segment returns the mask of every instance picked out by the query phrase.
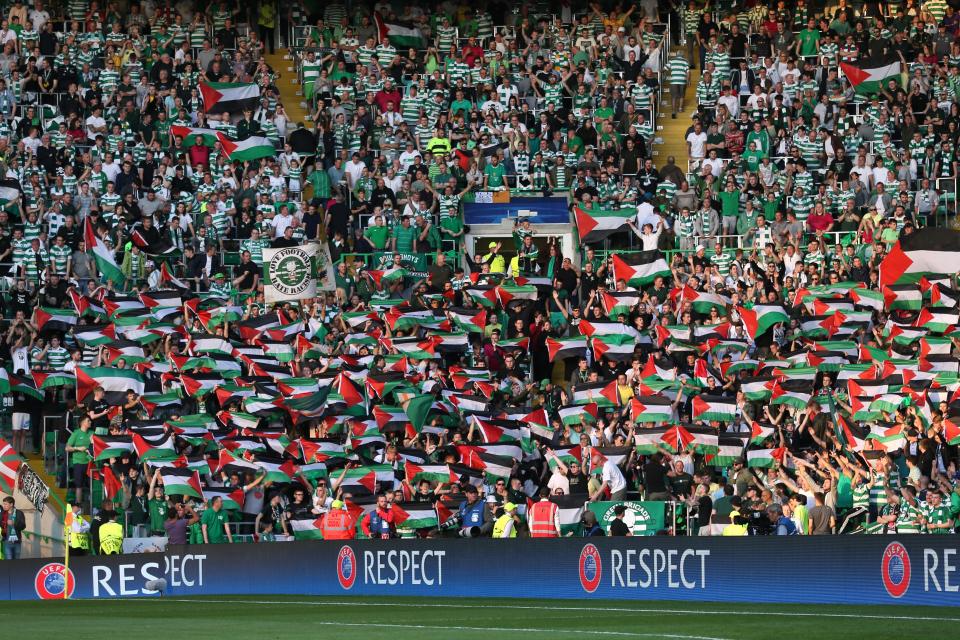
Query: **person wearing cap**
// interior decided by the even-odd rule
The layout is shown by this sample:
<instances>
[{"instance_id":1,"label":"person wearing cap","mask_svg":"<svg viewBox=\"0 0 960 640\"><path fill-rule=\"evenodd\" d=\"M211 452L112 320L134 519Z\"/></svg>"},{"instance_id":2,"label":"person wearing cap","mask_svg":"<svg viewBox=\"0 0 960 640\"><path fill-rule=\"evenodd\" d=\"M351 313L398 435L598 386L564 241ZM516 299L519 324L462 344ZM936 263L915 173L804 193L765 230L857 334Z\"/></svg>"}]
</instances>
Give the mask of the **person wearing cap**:
<instances>
[{"instance_id":1,"label":"person wearing cap","mask_svg":"<svg viewBox=\"0 0 960 640\"><path fill-rule=\"evenodd\" d=\"M505 273L506 269L506 263L505 259L499 252L501 246L501 242L491 241L488 244L488 253L481 257L479 262L482 264L488 264L490 273Z\"/></svg>"},{"instance_id":2,"label":"person wearing cap","mask_svg":"<svg viewBox=\"0 0 960 640\"><path fill-rule=\"evenodd\" d=\"M506 502L502 508L502 514L496 520L494 524L492 536L495 539L500 539L513 538L517 537L517 526L521 524L521 519L517 512L517 505L512 502Z\"/></svg>"},{"instance_id":3,"label":"person wearing cap","mask_svg":"<svg viewBox=\"0 0 960 640\"><path fill-rule=\"evenodd\" d=\"M484 501L480 500L478 490L475 486L468 484L463 490L466 499L460 504L458 511L460 522L459 537L478 537L490 533L493 527L492 514L489 505Z\"/></svg>"},{"instance_id":4,"label":"person wearing cap","mask_svg":"<svg viewBox=\"0 0 960 640\"><path fill-rule=\"evenodd\" d=\"M324 540L346 540L353 539L356 534L356 523L354 518L347 509L343 501L339 500L334 500L331 505L321 524L321 530Z\"/></svg>"}]
</instances>

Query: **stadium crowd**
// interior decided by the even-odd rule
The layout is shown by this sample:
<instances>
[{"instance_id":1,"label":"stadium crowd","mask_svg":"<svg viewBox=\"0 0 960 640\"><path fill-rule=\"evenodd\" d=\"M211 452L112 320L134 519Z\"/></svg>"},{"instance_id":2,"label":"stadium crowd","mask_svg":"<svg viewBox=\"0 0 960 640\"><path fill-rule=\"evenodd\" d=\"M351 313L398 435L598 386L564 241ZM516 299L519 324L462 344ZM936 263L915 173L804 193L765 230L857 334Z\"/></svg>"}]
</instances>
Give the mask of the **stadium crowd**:
<instances>
[{"instance_id":1,"label":"stadium crowd","mask_svg":"<svg viewBox=\"0 0 960 640\"><path fill-rule=\"evenodd\" d=\"M45 415L66 415L59 433L68 458L63 475L85 520L75 519L76 549L100 551L98 529L112 520L125 523L126 535L167 535L172 543L324 537L615 535L629 533L623 504L607 527L585 505L591 502L660 501L672 504L663 532L701 534L950 533L960 513L959 427L951 420L958 380L956 263L898 280L902 239L960 250L950 219L956 194L960 19L947 3L696 3L564 3L548 12L538 5L442 3L435 7L327 3L109 2L70 1L60 9L8 1L0 58L0 261L8 265L1 389L12 398L12 445L20 453L41 448ZM530 219L515 221L512 240L469 247L462 208L473 201L567 196L581 243L565 248ZM262 250L322 242L335 263L335 282L316 298L266 304ZM653 159L661 104L676 118L688 119L689 167ZM289 46L308 122L288 122L278 85L291 79L264 60L278 39ZM903 72L866 93L873 62L894 56Z\"/></svg>"}]
</instances>

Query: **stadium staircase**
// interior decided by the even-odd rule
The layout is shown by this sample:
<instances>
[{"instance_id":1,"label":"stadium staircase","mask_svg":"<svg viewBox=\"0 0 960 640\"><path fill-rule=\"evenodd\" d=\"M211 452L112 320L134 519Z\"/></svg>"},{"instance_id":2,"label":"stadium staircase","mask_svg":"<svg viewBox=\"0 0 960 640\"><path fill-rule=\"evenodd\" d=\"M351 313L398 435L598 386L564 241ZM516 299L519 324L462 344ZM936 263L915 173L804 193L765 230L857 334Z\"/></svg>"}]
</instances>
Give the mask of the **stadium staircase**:
<instances>
[{"instance_id":1,"label":"stadium staircase","mask_svg":"<svg viewBox=\"0 0 960 640\"><path fill-rule=\"evenodd\" d=\"M696 86L700 76L699 70L691 70L690 81L687 86L684 103L684 112L678 113L676 119L671 119L671 111L672 107L668 85L664 85L664 89L661 93L661 99L655 144L653 153L655 166L659 169L666 165L668 157L673 156L677 166L686 171L688 156L685 138L685 133L691 122L690 115L695 112L696 98Z\"/></svg>"},{"instance_id":2,"label":"stadium staircase","mask_svg":"<svg viewBox=\"0 0 960 640\"><path fill-rule=\"evenodd\" d=\"M306 119L310 114L300 105L303 100L301 88L294 62L289 56L288 50L278 48L274 54L265 54L265 61L276 71L280 73L277 85L280 91L280 99L287 113L290 123L294 125L299 122L303 122L308 128L313 128L313 124Z\"/></svg>"}]
</instances>

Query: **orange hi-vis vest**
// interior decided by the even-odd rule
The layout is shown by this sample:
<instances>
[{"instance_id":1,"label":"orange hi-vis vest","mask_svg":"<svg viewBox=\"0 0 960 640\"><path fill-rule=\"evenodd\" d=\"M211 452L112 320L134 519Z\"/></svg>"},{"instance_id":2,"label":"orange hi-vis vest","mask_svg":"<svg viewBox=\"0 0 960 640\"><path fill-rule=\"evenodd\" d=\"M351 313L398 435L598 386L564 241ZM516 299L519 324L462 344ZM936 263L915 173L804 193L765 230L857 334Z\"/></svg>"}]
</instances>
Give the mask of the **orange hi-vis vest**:
<instances>
[{"instance_id":1,"label":"orange hi-vis vest","mask_svg":"<svg viewBox=\"0 0 960 640\"><path fill-rule=\"evenodd\" d=\"M356 525L351 515L346 511L338 509L334 509L326 514L322 522L321 528L323 539L328 540L343 540L354 539L356 532Z\"/></svg>"},{"instance_id":2,"label":"orange hi-vis vest","mask_svg":"<svg viewBox=\"0 0 960 640\"><path fill-rule=\"evenodd\" d=\"M530 533L531 537L538 537L542 538L551 537L558 537L558 533L556 529L555 522L558 506L552 502L543 500L534 504L530 510L529 525Z\"/></svg>"}]
</instances>

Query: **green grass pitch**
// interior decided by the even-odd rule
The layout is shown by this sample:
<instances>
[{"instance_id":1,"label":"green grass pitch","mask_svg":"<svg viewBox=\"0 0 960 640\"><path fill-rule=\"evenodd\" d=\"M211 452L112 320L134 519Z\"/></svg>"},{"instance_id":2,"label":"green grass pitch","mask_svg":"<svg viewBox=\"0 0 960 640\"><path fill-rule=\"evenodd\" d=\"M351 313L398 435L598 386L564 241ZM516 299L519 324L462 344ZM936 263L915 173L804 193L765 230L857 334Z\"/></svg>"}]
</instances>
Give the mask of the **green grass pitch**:
<instances>
[{"instance_id":1,"label":"green grass pitch","mask_svg":"<svg viewBox=\"0 0 960 640\"><path fill-rule=\"evenodd\" d=\"M164 638L221 639L322 637L339 640L485 640L489 638L637 638L679 640L742 640L787 637L804 640L867 638L871 640L950 637L960 621L960 609L923 607L788 605L676 602L485 599L357 597L353 598L276 596L175 598L10 602L0 602L0 620L19 638L68 637L72 640L95 638L99 640Z\"/></svg>"}]
</instances>

